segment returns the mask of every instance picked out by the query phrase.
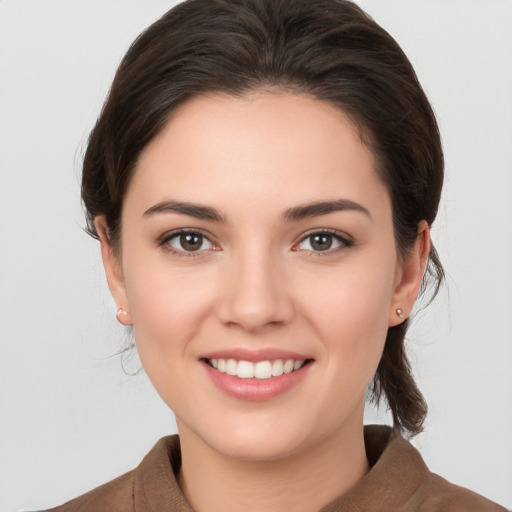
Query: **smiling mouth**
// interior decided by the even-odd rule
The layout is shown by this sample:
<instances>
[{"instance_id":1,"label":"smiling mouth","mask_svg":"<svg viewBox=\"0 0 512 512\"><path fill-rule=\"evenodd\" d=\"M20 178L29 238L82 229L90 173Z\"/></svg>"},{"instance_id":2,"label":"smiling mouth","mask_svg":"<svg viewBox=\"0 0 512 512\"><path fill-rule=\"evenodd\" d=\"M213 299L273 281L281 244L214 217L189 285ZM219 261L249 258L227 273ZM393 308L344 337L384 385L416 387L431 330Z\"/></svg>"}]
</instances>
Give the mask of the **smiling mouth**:
<instances>
[{"instance_id":1,"label":"smiling mouth","mask_svg":"<svg viewBox=\"0 0 512 512\"><path fill-rule=\"evenodd\" d=\"M312 361L311 359L302 360L286 359L266 360L254 362L242 360L215 358L216 359L203 359L207 364L219 372L223 373L243 379L257 379L262 380L280 376L294 372L300 369L305 365Z\"/></svg>"}]
</instances>

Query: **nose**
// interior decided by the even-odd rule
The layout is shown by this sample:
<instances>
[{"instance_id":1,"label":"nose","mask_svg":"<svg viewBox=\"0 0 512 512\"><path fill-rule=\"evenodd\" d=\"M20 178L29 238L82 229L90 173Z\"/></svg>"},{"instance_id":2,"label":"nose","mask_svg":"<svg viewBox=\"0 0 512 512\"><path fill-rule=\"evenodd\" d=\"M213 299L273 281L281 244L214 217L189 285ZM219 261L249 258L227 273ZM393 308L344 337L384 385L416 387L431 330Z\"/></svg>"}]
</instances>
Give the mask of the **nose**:
<instances>
[{"instance_id":1,"label":"nose","mask_svg":"<svg viewBox=\"0 0 512 512\"><path fill-rule=\"evenodd\" d=\"M218 307L218 317L223 324L232 327L238 327L248 332L253 333L272 326L284 325L290 322L295 314L291 291L287 284L283 267L277 264L269 250L266 254L259 250L246 251L244 255L226 262L226 272L221 286L222 290L221 297Z\"/></svg>"}]
</instances>

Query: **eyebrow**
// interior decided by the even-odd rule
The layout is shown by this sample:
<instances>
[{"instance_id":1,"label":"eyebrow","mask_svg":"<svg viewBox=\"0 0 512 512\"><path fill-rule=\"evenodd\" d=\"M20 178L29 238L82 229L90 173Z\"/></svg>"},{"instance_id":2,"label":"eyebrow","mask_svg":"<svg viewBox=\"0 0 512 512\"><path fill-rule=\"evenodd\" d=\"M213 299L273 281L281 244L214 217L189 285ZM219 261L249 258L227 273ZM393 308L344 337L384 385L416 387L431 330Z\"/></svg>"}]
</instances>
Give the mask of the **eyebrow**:
<instances>
[{"instance_id":1,"label":"eyebrow","mask_svg":"<svg viewBox=\"0 0 512 512\"><path fill-rule=\"evenodd\" d=\"M303 205L287 209L283 214L283 221L286 222L298 221L304 219L328 214L339 211L353 211L360 212L371 218L370 212L363 206L356 202L346 199L340 199L331 201L321 201ZM221 223L226 223L226 218L215 208L194 203L168 200L156 204L144 212L144 216L150 216L159 213L177 213L186 215L203 220L209 220Z\"/></svg>"},{"instance_id":2,"label":"eyebrow","mask_svg":"<svg viewBox=\"0 0 512 512\"><path fill-rule=\"evenodd\" d=\"M316 202L291 208L285 211L283 215L283 221L297 221L302 219L324 215L339 211L354 211L363 213L371 219L371 214L365 207L358 203L347 199L341 199L337 200Z\"/></svg>"},{"instance_id":3,"label":"eyebrow","mask_svg":"<svg viewBox=\"0 0 512 512\"><path fill-rule=\"evenodd\" d=\"M170 200L171 201L161 201L144 212L144 216L150 216L157 213L168 213L166 212L178 213L205 220L211 220L217 222L224 223L227 221L218 210L214 208L193 203L187 202L174 201Z\"/></svg>"}]
</instances>

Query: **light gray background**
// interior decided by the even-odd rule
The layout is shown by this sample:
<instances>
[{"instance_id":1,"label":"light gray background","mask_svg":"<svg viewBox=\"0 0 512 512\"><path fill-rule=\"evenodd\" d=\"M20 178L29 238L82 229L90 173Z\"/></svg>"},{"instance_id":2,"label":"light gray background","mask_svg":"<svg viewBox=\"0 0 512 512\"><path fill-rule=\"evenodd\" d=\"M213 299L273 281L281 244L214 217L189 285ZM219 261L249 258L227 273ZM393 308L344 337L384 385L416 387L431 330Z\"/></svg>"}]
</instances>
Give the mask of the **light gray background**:
<instances>
[{"instance_id":1,"label":"light gray background","mask_svg":"<svg viewBox=\"0 0 512 512\"><path fill-rule=\"evenodd\" d=\"M80 231L83 224L79 195L79 176L82 151L121 56L136 35L171 6L172 1L85 0L0 0L0 510L7 512L59 504L136 466L159 437L176 431L173 417L143 376L127 377L114 354L126 341L105 286L97 243ZM418 316L411 343L413 363L431 409L426 432L415 440L431 469L512 508L512 72L512 2L508 0L360 0L360 4L394 35L411 59L439 117L446 152L447 182L440 213L433 235L448 273L449 296L445 290L434 305ZM383 412L368 411L368 421L382 418ZM136 360L127 364L136 369Z\"/></svg>"}]
</instances>

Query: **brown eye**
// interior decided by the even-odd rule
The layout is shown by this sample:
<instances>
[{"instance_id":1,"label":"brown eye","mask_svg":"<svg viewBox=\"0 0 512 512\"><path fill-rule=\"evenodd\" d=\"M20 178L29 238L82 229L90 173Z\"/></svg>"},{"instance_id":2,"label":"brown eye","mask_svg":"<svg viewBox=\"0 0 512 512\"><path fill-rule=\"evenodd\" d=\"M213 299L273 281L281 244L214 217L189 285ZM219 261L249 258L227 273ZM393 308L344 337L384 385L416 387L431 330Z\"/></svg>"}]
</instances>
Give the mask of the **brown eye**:
<instances>
[{"instance_id":1,"label":"brown eye","mask_svg":"<svg viewBox=\"0 0 512 512\"><path fill-rule=\"evenodd\" d=\"M343 234L336 232L332 233L329 231L319 231L305 236L300 243L296 246L294 250L304 250L313 253L320 253L324 252L329 253L335 252L337 249L341 249L352 246L353 242L348 238L343 236Z\"/></svg>"},{"instance_id":2,"label":"brown eye","mask_svg":"<svg viewBox=\"0 0 512 512\"><path fill-rule=\"evenodd\" d=\"M176 232L163 240L162 244L167 244L176 252L190 252L200 252L200 251L213 249L214 245L206 236L199 232Z\"/></svg>"},{"instance_id":3,"label":"brown eye","mask_svg":"<svg viewBox=\"0 0 512 512\"><path fill-rule=\"evenodd\" d=\"M196 251L200 249L203 243L203 236L199 234L191 233L189 234L185 234L181 235L179 240L182 248L187 251Z\"/></svg>"},{"instance_id":4,"label":"brown eye","mask_svg":"<svg viewBox=\"0 0 512 512\"><path fill-rule=\"evenodd\" d=\"M313 250L318 251L324 251L330 249L333 243L333 239L332 235L326 234L319 234L310 237L310 243Z\"/></svg>"}]
</instances>

